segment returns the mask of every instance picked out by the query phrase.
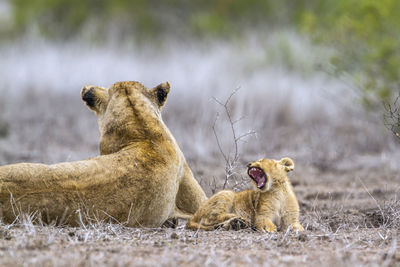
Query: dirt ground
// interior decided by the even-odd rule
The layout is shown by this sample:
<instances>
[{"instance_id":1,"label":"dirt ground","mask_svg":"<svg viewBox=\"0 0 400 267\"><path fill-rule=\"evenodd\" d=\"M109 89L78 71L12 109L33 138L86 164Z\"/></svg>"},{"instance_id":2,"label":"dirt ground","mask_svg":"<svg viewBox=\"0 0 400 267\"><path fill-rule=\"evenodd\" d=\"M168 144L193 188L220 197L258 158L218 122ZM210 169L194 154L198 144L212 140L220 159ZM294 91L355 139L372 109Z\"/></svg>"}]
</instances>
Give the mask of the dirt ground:
<instances>
[{"instance_id":1,"label":"dirt ground","mask_svg":"<svg viewBox=\"0 0 400 267\"><path fill-rule=\"evenodd\" d=\"M256 266L264 265L269 266L319 266L352 266L356 265L375 266L400 266L400 202L398 198L400 189L398 172L383 168L359 169L355 171L347 171L321 172L313 168L301 169L291 176L301 207L300 221L307 230L300 234L280 232L275 234L261 233L248 229L236 231L215 230L210 232L185 230L183 220L177 228L135 229L124 227L123 225L101 222L85 225L77 228L48 226L32 224L33 216L22 217L13 224L0 226L0 266L97 266L101 265L116 266L241 266L249 265ZM196 176L201 176L198 171L194 168Z\"/></svg>"}]
</instances>

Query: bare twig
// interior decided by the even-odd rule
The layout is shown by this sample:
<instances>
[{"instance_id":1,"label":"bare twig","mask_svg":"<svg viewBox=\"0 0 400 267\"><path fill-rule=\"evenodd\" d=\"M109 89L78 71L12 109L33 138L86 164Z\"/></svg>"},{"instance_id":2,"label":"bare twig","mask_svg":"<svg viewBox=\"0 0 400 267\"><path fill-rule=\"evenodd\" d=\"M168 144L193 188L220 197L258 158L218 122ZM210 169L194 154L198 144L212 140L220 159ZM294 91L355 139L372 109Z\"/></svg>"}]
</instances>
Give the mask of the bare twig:
<instances>
[{"instance_id":1,"label":"bare twig","mask_svg":"<svg viewBox=\"0 0 400 267\"><path fill-rule=\"evenodd\" d=\"M222 147L219 137L216 130L216 124L220 116L219 112L216 115L216 117L212 126L213 131L217 144L219 151L223 158L225 162L225 178L222 189L226 188L231 178L234 176L240 156L239 147L239 142L251 135L257 134L253 131L249 131L246 133L238 135L236 131L235 125L243 119L243 117L234 120L232 112L229 106L231 101L233 97L237 92L240 88L238 87L233 91L225 101L221 101L216 98L213 98L216 103L220 105L223 109L224 113L227 118L230 125L230 129L232 138L233 146L233 154L229 151L226 152ZM243 178L238 184L237 180L233 188L235 189L239 185L244 184Z\"/></svg>"},{"instance_id":2,"label":"bare twig","mask_svg":"<svg viewBox=\"0 0 400 267\"><path fill-rule=\"evenodd\" d=\"M215 136L218 148L225 161L228 162L229 160L227 156L225 154L220 143L220 141L216 131L216 123L219 117L219 113L217 113L217 114L212 127L214 135Z\"/></svg>"}]
</instances>

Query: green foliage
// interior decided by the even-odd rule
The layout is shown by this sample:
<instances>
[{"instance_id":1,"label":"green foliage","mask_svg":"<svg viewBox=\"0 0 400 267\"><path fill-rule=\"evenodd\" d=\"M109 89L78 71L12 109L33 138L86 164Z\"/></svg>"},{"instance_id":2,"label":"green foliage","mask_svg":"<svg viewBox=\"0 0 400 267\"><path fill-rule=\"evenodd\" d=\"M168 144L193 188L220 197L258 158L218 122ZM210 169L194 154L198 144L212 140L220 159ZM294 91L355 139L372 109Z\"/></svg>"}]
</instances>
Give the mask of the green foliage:
<instances>
[{"instance_id":1,"label":"green foliage","mask_svg":"<svg viewBox=\"0 0 400 267\"><path fill-rule=\"evenodd\" d=\"M374 109L381 106L381 102L390 101L399 90L400 82L400 1L396 0L326 0L324 4L313 6L304 11L300 19L300 25L303 32L311 34L317 42L335 47L339 53L336 57L331 59L331 63L335 66L338 74L345 72L356 78L355 80L361 93L364 106L369 109Z\"/></svg>"},{"instance_id":2,"label":"green foliage","mask_svg":"<svg viewBox=\"0 0 400 267\"><path fill-rule=\"evenodd\" d=\"M62 32L63 36L69 36L78 30L86 20L90 6L90 2L97 2L95 1L63 0L37 0L33 1L19 0L8 0L12 3L14 12L14 26L17 31L22 31L29 27L34 23L37 23L41 33L45 35L55 36Z\"/></svg>"},{"instance_id":3,"label":"green foliage","mask_svg":"<svg viewBox=\"0 0 400 267\"><path fill-rule=\"evenodd\" d=\"M115 22L120 31L124 33L147 35L159 34L166 31L181 32L185 34L202 35L220 35L227 36L256 25L269 25L290 21L292 14L289 0L280 1L266 0L196 0L192 1L180 0L167 0L161 1L149 0L25 0L8 0L13 8L13 17L15 30L24 31L33 25L37 26L41 33L49 37L69 37L80 32L87 23L94 22L94 24L103 26ZM105 26L104 30L108 30Z\"/></svg>"}]
</instances>

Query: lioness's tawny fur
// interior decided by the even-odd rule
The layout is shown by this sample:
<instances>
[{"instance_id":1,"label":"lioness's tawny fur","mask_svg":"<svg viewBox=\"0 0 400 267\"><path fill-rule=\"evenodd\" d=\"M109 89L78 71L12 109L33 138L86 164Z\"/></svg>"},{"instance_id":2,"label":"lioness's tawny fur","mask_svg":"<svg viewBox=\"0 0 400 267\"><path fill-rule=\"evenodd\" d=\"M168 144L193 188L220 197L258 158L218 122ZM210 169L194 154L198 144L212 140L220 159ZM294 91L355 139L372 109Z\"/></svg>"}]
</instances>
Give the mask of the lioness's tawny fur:
<instances>
[{"instance_id":1,"label":"lioness's tawny fur","mask_svg":"<svg viewBox=\"0 0 400 267\"><path fill-rule=\"evenodd\" d=\"M108 89L96 86L85 86L81 93L82 98L90 108L96 113L101 134L100 145L101 156L81 161L61 163L52 165L25 163L9 165L0 167L0 217L6 222L11 222L21 213L32 213L38 211L42 220L49 222L55 221L59 223L74 225L81 221L110 219L131 226L158 227L170 218L182 217L186 218L195 212L206 197L203 191L195 179L175 139L165 125L161 117L161 109L165 102L170 89L168 82L149 90L137 82L117 82Z\"/></svg>"},{"instance_id":2,"label":"lioness's tawny fur","mask_svg":"<svg viewBox=\"0 0 400 267\"><path fill-rule=\"evenodd\" d=\"M262 159L248 164L248 173L255 186L255 190L248 190L237 193L228 190L220 191L203 204L195 214L189 221L187 227L194 230L198 229L211 230L220 227L227 229L237 229L249 227L255 228L259 231L276 232L277 228L276 224L280 225L281 229L286 230L289 226L291 230L300 231L304 230L299 221L299 206L292 186L288 178L287 172L294 170L294 162L289 158L284 158L278 161L269 159Z\"/></svg>"}]
</instances>

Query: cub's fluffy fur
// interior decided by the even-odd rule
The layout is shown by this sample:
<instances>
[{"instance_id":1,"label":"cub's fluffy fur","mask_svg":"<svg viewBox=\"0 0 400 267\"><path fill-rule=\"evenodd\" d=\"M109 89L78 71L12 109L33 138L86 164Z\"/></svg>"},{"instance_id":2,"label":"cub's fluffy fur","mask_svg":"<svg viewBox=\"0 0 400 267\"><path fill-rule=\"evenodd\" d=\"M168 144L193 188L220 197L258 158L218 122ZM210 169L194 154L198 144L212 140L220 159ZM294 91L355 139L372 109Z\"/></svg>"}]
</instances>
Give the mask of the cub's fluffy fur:
<instances>
[{"instance_id":1,"label":"cub's fluffy fur","mask_svg":"<svg viewBox=\"0 0 400 267\"><path fill-rule=\"evenodd\" d=\"M204 203L190 220L186 227L194 230L198 229L211 230L221 227L227 229L237 229L251 227L259 231L273 232L277 231L277 223L281 229L285 230L289 227L295 231L303 231L304 229L299 222L299 206L292 186L288 178L288 172L294 170L294 162L289 158L283 158L279 161L268 159L261 159L257 161L249 163L247 171L255 186L255 190L248 190L237 193L226 190L217 193Z\"/></svg>"},{"instance_id":2,"label":"cub's fluffy fur","mask_svg":"<svg viewBox=\"0 0 400 267\"><path fill-rule=\"evenodd\" d=\"M100 144L100 157L74 162L68 162L51 165L27 163L8 165L0 167L0 220L11 222L21 213L36 213L42 221L74 225L87 219L112 220L131 226L157 227L163 224L167 219L180 217L186 218L195 213L201 203L207 199L203 191L195 179L177 143L161 118L161 109L165 102L170 89L170 83L161 84L150 90L137 82L117 82L108 89L96 86L85 86L81 93L82 99L97 116L101 135Z\"/></svg>"}]
</instances>

